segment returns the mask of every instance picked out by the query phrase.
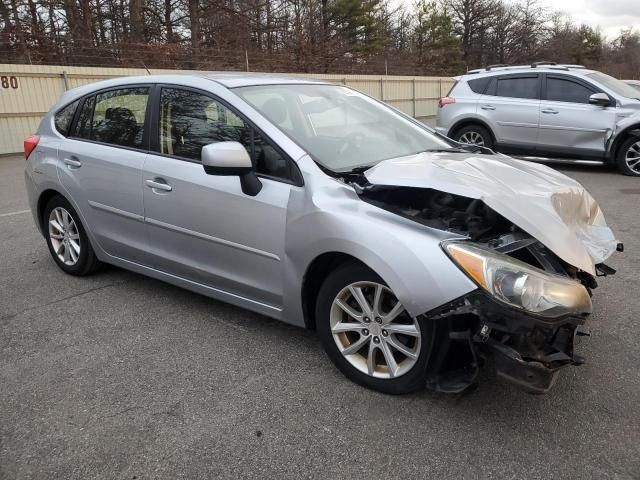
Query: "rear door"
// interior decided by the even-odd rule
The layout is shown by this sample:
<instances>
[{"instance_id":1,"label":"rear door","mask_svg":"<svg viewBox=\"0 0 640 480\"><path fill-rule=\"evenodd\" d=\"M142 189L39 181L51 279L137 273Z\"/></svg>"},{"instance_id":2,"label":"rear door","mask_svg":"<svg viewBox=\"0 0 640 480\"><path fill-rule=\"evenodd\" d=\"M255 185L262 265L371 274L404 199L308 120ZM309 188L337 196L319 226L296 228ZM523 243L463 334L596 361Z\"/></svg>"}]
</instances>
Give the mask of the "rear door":
<instances>
[{"instance_id":1,"label":"rear door","mask_svg":"<svg viewBox=\"0 0 640 480\"><path fill-rule=\"evenodd\" d=\"M86 224L103 250L111 255L140 263L146 263L146 232L143 221L142 169L148 148L148 136L145 122L150 90L150 85L133 85L97 92L84 98L70 136L61 144L58 152L60 180L79 210Z\"/></svg>"},{"instance_id":2,"label":"rear door","mask_svg":"<svg viewBox=\"0 0 640 480\"><path fill-rule=\"evenodd\" d=\"M611 107L604 107L590 104L588 99L591 95L602 91L590 83L567 75L546 73L543 82L543 94L540 106L540 125L538 141L538 149L541 153L575 156L583 156L589 158L602 158L605 153L605 142L615 125L617 108L614 101Z\"/></svg>"},{"instance_id":3,"label":"rear door","mask_svg":"<svg viewBox=\"0 0 640 480\"><path fill-rule=\"evenodd\" d=\"M477 111L487 122L495 135L498 146L505 148L515 147L525 150L535 150L537 140L540 97L540 76L534 72L524 74L514 74L497 76L492 79L485 93L478 102Z\"/></svg>"}]
</instances>

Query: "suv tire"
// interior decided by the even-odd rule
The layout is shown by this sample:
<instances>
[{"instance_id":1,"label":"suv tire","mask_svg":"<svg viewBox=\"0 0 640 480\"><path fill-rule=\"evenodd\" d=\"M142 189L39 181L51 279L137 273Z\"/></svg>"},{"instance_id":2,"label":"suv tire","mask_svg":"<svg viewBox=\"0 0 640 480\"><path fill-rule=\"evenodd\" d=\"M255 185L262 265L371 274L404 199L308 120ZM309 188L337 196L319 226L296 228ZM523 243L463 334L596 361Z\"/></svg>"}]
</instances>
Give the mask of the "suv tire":
<instances>
[{"instance_id":1,"label":"suv tire","mask_svg":"<svg viewBox=\"0 0 640 480\"><path fill-rule=\"evenodd\" d=\"M616 165L619 171L625 175L634 176L640 176L640 137L632 136L623 142L617 152Z\"/></svg>"},{"instance_id":2,"label":"suv tire","mask_svg":"<svg viewBox=\"0 0 640 480\"><path fill-rule=\"evenodd\" d=\"M473 144L479 145L493 150L494 145L493 138L487 129L477 124L471 124L463 127L457 130L453 136L454 140L460 143Z\"/></svg>"}]
</instances>

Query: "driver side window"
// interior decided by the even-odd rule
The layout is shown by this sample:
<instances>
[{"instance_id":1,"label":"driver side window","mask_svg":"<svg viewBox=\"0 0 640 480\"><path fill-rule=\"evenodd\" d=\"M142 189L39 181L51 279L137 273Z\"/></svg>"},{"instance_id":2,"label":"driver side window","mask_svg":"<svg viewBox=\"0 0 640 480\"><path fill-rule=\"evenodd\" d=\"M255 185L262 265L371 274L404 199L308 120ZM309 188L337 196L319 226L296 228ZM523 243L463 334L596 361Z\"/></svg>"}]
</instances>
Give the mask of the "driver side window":
<instances>
[{"instance_id":1,"label":"driver side window","mask_svg":"<svg viewBox=\"0 0 640 480\"><path fill-rule=\"evenodd\" d=\"M241 143L246 149L250 156L258 174L293 181L297 178L295 168L290 160L275 146L233 111L210 96L193 91L175 88L163 88L160 95L159 136L159 153L201 162L201 149L208 144L225 141L235 141Z\"/></svg>"}]
</instances>

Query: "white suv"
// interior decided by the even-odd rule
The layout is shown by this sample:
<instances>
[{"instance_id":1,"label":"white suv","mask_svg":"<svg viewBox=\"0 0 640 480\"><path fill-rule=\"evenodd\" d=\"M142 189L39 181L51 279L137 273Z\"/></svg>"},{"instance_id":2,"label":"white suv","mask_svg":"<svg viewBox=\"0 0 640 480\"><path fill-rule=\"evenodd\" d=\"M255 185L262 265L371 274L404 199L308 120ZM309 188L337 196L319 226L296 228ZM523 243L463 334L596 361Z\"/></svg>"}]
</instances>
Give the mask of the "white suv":
<instances>
[{"instance_id":1,"label":"white suv","mask_svg":"<svg viewBox=\"0 0 640 480\"><path fill-rule=\"evenodd\" d=\"M601 72L574 65L558 65L546 62L540 62L525 66L491 66L456 77L456 83L445 98L440 99L437 115L437 131L459 142L476 144L514 154L602 160L616 164L620 171L627 175L640 176L640 91L625 83Z\"/></svg>"}]
</instances>

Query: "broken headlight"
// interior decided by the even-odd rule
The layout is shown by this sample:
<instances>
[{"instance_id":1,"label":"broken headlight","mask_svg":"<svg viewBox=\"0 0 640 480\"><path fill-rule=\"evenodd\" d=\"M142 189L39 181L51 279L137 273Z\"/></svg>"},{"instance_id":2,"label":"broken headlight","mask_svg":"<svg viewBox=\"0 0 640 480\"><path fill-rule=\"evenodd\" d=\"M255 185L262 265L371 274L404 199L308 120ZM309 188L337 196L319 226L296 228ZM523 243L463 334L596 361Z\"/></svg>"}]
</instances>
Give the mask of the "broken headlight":
<instances>
[{"instance_id":1,"label":"broken headlight","mask_svg":"<svg viewBox=\"0 0 640 480\"><path fill-rule=\"evenodd\" d=\"M581 284L571 279L546 272L509 256L489 250L465 241L466 242L448 242L442 245L452 259L472 280L498 300L512 306L541 316L552 317L590 313L592 308L591 300L587 289Z\"/></svg>"}]
</instances>

